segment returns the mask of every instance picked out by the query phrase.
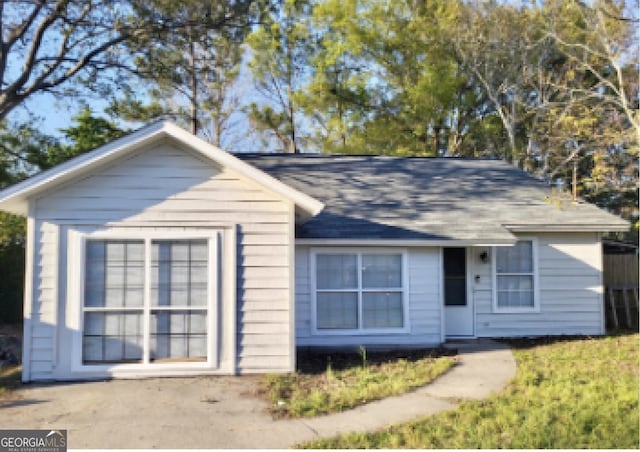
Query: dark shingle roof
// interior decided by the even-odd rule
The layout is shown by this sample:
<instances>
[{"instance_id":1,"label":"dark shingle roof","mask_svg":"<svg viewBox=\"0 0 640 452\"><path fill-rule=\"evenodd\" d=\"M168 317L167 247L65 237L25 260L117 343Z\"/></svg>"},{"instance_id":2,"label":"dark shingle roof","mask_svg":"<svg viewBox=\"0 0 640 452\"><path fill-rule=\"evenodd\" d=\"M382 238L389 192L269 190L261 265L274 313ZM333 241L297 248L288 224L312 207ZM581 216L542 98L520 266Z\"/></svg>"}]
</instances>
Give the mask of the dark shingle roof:
<instances>
[{"instance_id":1,"label":"dark shingle roof","mask_svg":"<svg viewBox=\"0 0 640 452\"><path fill-rule=\"evenodd\" d=\"M324 211L298 228L298 238L389 239L416 239L488 241L510 241L513 237L504 226L524 226L542 229L552 227L577 230L599 228L604 231L624 227L626 222L587 203L576 203L555 197L548 186L503 161L448 158L406 158L379 156L347 156L260 154L235 154L240 158L298 190L325 203Z\"/></svg>"}]
</instances>

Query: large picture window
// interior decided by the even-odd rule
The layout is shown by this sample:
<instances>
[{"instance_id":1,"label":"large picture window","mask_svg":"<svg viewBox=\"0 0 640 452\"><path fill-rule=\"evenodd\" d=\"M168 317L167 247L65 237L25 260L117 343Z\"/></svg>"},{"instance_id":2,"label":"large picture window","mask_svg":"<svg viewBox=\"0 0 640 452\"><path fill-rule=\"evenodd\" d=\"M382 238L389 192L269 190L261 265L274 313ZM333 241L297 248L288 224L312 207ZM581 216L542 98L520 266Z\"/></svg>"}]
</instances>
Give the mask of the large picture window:
<instances>
[{"instance_id":1,"label":"large picture window","mask_svg":"<svg viewBox=\"0 0 640 452\"><path fill-rule=\"evenodd\" d=\"M530 240L520 240L514 246L496 247L495 280L496 305L498 310L530 310L536 308L535 283L534 242Z\"/></svg>"},{"instance_id":2,"label":"large picture window","mask_svg":"<svg viewBox=\"0 0 640 452\"><path fill-rule=\"evenodd\" d=\"M403 273L403 255L399 253L365 253L321 252L315 254L316 283L315 304L315 323L317 331L338 331L397 330L405 327Z\"/></svg>"},{"instance_id":3,"label":"large picture window","mask_svg":"<svg viewBox=\"0 0 640 452\"><path fill-rule=\"evenodd\" d=\"M183 361L207 361L209 300L209 242L205 239L171 240L98 240L91 239L86 241L83 315L84 319L82 356L84 364Z\"/></svg>"}]
</instances>

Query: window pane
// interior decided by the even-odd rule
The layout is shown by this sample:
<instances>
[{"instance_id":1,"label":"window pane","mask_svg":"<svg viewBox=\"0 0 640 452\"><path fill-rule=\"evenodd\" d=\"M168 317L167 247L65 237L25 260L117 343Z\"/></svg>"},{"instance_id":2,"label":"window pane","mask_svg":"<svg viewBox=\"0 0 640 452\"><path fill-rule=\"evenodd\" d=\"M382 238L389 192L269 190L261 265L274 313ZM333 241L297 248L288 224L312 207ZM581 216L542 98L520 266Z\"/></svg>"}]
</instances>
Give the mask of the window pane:
<instances>
[{"instance_id":1,"label":"window pane","mask_svg":"<svg viewBox=\"0 0 640 452\"><path fill-rule=\"evenodd\" d=\"M445 306L467 306L466 273L466 248L443 248L444 285L444 292Z\"/></svg>"},{"instance_id":2,"label":"window pane","mask_svg":"<svg viewBox=\"0 0 640 452\"><path fill-rule=\"evenodd\" d=\"M358 300L357 293L353 292L330 292L326 293L318 293L316 301L317 309L317 329L354 329L358 328L358 313L357 309Z\"/></svg>"},{"instance_id":3,"label":"window pane","mask_svg":"<svg viewBox=\"0 0 640 452\"><path fill-rule=\"evenodd\" d=\"M398 288L402 287L401 259L401 255L382 254L376 255L372 254L362 255L362 264L363 288Z\"/></svg>"},{"instance_id":4,"label":"window pane","mask_svg":"<svg viewBox=\"0 0 640 452\"><path fill-rule=\"evenodd\" d=\"M534 307L533 290L533 276L497 276L497 285L498 307Z\"/></svg>"},{"instance_id":5,"label":"window pane","mask_svg":"<svg viewBox=\"0 0 640 452\"><path fill-rule=\"evenodd\" d=\"M152 360L183 360L187 359L199 361L206 360L207 354L206 339L207 335L206 326L207 316L206 312L176 311L151 311L151 349L150 356Z\"/></svg>"},{"instance_id":6,"label":"window pane","mask_svg":"<svg viewBox=\"0 0 640 452\"><path fill-rule=\"evenodd\" d=\"M497 275L497 289L500 291L533 291L533 276L507 276Z\"/></svg>"},{"instance_id":7,"label":"window pane","mask_svg":"<svg viewBox=\"0 0 640 452\"><path fill-rule=\"evenodd\" d=\"M443 263L445 276L453 276L464 277L466 274L466 248L452 248L448 247L443 249Z\"/></svg>"},{"instance_id":8,"label":"window pane","mask_svg":"<svg viewBox=\"0 0 640 452\"><path fill-rule=\"evenodd\" d=\"M466 306L467 304L466 277L450 277L445 279L444 284L445 306Z\"/></svg>"},{"instance_id":9,"label":"window pane","mask_svg":"<svg viewBox=\"0 0 640 452\"><path fill-rule=\"evenodd\" d=\"M86 251L85 289L84 305L90 307L140 307L143 303L144 277L144 243L140 241L115 241L91 240L87 242Z\"/></svg>"},{"instance_id":10,"label":"window pane","mask_svg":"<svg viewBox=\"0 0 640 452\"><path fill-rule=\"evenodd\" d=\"M357 256L346 254L321 254L316 256L317 289L354 289L358 287L357 272Z\"/></svg>"},{"instance_id":11,"label":"window pane","mask_svg":"<svg viewBox=\"0 0 640 452\"><path fill-rule=\"evenodd\" d=\"M143 310L95 312L99 307L142 307L144 303L145 277L145 241L111 241L89 240L86 249L85 305L94 309L84 314L83 349L83 359L85 363L141 361L143 356ZM152 359L205 360L207 355L207 315L200 307L206 307L208 290L208 242L204 240L152 241L151 283L152 305L199 307L193 310L167 311L156 310L151 312L151 340L149 353Z\"/></svg>"},{"instance_id":12,"label":"window pane","mask_svg":"<svg viewBox=\"0 0 640 452\"><path fill-rule=\"evenodd\" d=\"M85 306L104 306L105 302L105 241L88 241L86 247L85 291L84 302Z\"/></svg>"},{"instance_id":13,"label":"window pane","mask_svg":"<svg viewBox=\"0 0 640 452\"><path fill-rule=\"evenodd\" d=\"M532 291L513 292L505 291L498 291L497 294L498 302L498 306L502 308L521 307L526 307L530 308L534 306L533 293Z\"/></svg>"},{"instance_id":14,"label":"window pane","mask_svg":"<svg viewBox=\"0 0 640 452\"><path fill-rule=\"evenodd\" d=\"M122 362L141 361L143 352L142 312L119 312L87 312L84 316L83 351L83 361L87 363L110 362Z\"/></svg>"},{"instance_id":15,"label":"window pane","mask_svg":"<svg viewBox=\"0 0 640 452\"><path fill-rule=\"evenodd\" d=\"M532 241L518 241L515 246L501 247L497 247L497 252L496 269L498 273L529 273L533 272Z\"/></svg>"},{"instance_id":16,"label":"window pane","mask_svg":"<svg viewBox=\"0 0 640 452\"><path fill-rule=\"evenodd\" d=\"M206 306L207 302L208 274L208 245L206 240L184 240L180 241L152 241L151 284L151 301L153 306Z\"/></svg>"},{"instance_id":17,"label":"window pane","mask_svg":"<svg viewBox=\"0 0 640 452\"><path fill-rule=\"evenodd\" d=\"M364 328L401 328L403 324L402 293L398 292L377 292L373 293L363 293L363 324Z\"/></svg>"}]
</instances>

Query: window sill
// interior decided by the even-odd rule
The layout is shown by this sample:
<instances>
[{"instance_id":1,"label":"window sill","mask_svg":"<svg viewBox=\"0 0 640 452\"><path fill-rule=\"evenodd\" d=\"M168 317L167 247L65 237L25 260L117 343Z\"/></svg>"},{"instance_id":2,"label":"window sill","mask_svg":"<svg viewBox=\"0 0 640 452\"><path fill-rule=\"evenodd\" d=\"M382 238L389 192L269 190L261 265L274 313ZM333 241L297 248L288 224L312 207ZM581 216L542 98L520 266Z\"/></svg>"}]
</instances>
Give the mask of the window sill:
<instances>
[{"instance_id":1,"label":"window sill","mask_svg":"<svg viewBox=\"0 0 640 452\"><path fill-rule=\"evenodd\" d=\"M494 307L492 311L493 314L535 314L540 313L539 307L527 308L502 308L504 309Z\"/></svg>"},{"instance_id":2,"label":"window sill","mask_svg":"<svg viewBox=\"0 0 640 452\"><path fill-rule=\"evenodd\" d=\"M152 362L147 364L143 363L124 363L102 364L82 364L73 368L73 372L90 374L94 373L117 374L122 375L131 373L138 375L147 374L152 375L159 372L186 371L207 370L211 371L218 370L218 366L211 362L203 361L192 362L186 361L178 362Z\"/></svg>"},{"instance_id":3,"label":"window sill","mask_svg":"<svg viewBox=\"0 0 640 452\"><path fill-rule=\"evenodd\" d=\"M314 329L311 333L315 336L371 336L407 334L410 333L408 326L403 328L385 329L361 329L357 330L337 329Z\"/></svg>"}]
</instances>

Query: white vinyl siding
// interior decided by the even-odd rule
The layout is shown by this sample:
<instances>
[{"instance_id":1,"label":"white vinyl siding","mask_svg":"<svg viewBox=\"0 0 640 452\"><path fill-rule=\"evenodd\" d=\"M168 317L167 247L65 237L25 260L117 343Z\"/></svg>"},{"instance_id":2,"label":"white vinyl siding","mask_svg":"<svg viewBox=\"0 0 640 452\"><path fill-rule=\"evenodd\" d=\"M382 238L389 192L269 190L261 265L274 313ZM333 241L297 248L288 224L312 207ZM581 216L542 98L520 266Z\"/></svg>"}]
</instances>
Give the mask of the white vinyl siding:
<instances>
[{"instance_id":1,"label":"white vinyl siding","mask_svg":"<svg viewBox=\"0 0 640 452\"><path fill-rule=\"evenodd\" d=\"M474 284L473 293L476 309L476 335L480 337L507 337L549 335L567 335L576 334L599 335L604 333L602 305L602 256L600 239L597 233L542 233L534 235L537 241L537 270L539 309L535 312L497 313L494 309L491 266L491 262L484 264L477 257L483 251L490 252L489 248L474 248L473 253L476 259L474 272L480 279ZM489 259L494 260L496 255L491 255Z\"/></svg>"},{"instance_id":2,"label":"white vinyl siding","mask_svg":"<svg viewBox=\"0 0 640 452\"><path fill-rule=\"evenodd\" d=\"M31 306L25 308L25 312L31 312L30 320L26 323L27 329L24 334L30 334L30 340L24 342L29 348L27 355L30 361L28 365L32 380L54 380L55 363L57 355L58 335L56 328L58 321L58 274L57 257L59 236L59 227L52 222L37 220L33 222L33 277L27 284L30 284L33 300Z\"/></svg>"},{"instance_id":3,"label":"white vinyl siding","mask_svg":"<svg viewBox=\"0 0 640 452\"><path fill-rule=\"evenodd\" d=\"M31 201L34 221L33 319L27 324L30 331L30 380L73 378L65 352L57 356L56 349L66 350L70 345L70 331L62 326L65 319L65 306L57 307L57 299L65 300L67 276L67 235L71 229L89 231L107 228L176 228L181 229L221 227L225 232L221 239L237 264L235 281L237 302L233 313L225 304L220 315L226 324L237 322L237 337L230 342L221 334L225 343L220 351L221 368L228 372L287 371L291 369L290 328L286 315L290 307L289 250L293 242L290 228L293 206L290 202L230 170L222 168L175 145L169 140L163 140L102 169ZM58 287L56 269L60 269L62 286ZM227 238L236 240L231 250Z\"/></svg>"},{"instance_id":4,"label":"white vinyl siding","mask_svg":"<svg viewBox=\"0 0 640 452\"><path fill-rule=\"evenodd\" d=\"M391 254L404 254L406 259L405 270L406 289L404 294L407 305L404 311L407 317L404 321L406 328L402 333L380 333L385 329L376 329L374 333L367 334L366 330L356 333L340 332L333 334L329 331L319 334L313 330L311 248L304 246L296 246L296 342L298 346L326 346L331 347L364 345L424 347L434 346L442 342L441 329L442 310L439 293L439 281L440 273L438 248L410 248L406 250L400 247L396 252L392 247L384 250ZM362 247L359 251L365 254L377 254Z\"/></svg>"}]
</instances>

